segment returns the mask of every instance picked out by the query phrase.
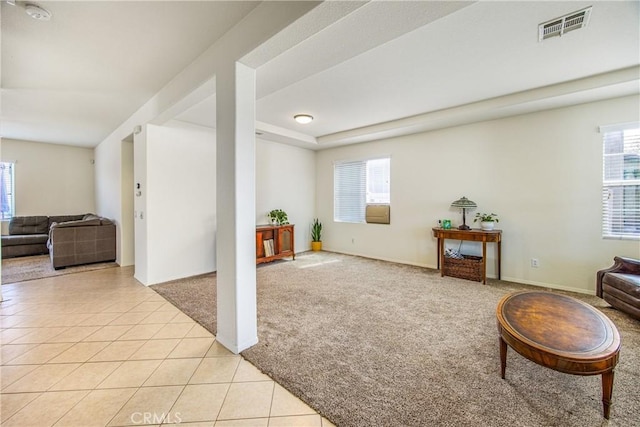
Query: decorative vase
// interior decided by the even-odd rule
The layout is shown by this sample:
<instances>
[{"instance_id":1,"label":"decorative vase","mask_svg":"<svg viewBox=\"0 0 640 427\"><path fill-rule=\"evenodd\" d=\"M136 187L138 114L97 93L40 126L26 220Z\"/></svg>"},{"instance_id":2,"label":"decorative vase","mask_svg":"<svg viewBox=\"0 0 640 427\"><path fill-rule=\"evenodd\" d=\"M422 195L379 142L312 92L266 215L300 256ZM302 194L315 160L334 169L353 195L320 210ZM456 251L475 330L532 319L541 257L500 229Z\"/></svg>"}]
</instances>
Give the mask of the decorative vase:
<instances>
[{"instance_id":1,"label":"decorative vase","mask_svg":"<svg viewBox=\"0 0 640 427\"><path fill-rule=\"evenodd\" d=\"M322 249L322 242L320 241L312 241L311 244L312 251L321 251Z\"/></svg>"},{"instance_id":2,"label":"decorative vase","mask_svg":"<svg viewBox=\"0 0 640 427\"><path fill-rule=\"evenodd\" d=\"M481 224L481 229L487 231L493 230L495 225L495 222L493 221L482 221Z\"/></svg>"}]
</instances>

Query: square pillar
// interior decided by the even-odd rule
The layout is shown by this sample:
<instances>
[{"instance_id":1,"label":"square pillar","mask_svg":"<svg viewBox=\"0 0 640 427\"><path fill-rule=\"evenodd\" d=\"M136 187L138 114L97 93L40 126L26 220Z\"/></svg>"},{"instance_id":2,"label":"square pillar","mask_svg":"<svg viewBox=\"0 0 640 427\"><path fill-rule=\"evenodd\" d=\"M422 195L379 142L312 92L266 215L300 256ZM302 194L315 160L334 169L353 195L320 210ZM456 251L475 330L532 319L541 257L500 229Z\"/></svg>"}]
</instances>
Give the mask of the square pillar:
<instances>
[{"instance_id":1,"label":"square pillar","mask_svg":"<svg viewBox=\"0 0 640 427\"><path fill-rule=\"evenodd\" d=\"M217 341L236 354L257 343L256 267L255 232L255 70L237 62L220 66L216 73L217 155L216 163L217 231Z\"/></svg>"}]
</instances>

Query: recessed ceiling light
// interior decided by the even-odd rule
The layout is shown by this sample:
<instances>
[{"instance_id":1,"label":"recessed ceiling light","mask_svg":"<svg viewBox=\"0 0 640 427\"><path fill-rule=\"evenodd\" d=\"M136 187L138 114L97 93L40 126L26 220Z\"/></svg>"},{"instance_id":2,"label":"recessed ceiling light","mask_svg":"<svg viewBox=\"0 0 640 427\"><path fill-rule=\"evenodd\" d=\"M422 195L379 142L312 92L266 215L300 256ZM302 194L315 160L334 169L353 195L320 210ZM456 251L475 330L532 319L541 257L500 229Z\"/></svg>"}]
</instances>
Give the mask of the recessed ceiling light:
<instances>
[{"instance_id":1,"label":"recessed ceiling light","mask_svg":"<svg viewBox=\"0 0 640 427\"><path fill-rule=\"evenodd\" d=\"M313 116L306 114L297 114L299 115L295 115L294 118L296 121L297 122L301 124L307 124L314 120Z\"/></svg>"},{"instance_id":2,"label":"recessed ceiling light","mask_svg":"<svg viewBox=\"0 0 640 427\"><path fill-rule=\"evenodd\" d=\"M51 13L45 9L35 4L28 3L25 7L25 10L28 15L37 20L45 21L49 21L51 18Z\"/></svg>"}]
</instances>

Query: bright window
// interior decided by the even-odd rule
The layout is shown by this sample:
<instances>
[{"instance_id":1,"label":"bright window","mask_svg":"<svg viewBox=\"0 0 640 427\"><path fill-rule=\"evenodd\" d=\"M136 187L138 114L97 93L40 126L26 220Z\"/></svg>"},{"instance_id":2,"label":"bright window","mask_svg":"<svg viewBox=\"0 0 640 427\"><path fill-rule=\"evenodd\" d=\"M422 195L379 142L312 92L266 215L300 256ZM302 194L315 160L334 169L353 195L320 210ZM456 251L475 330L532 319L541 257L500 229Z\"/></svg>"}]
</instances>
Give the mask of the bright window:
<instances>
[{"instance_id":1,"label":"bright window","mask_svg":"<svg viewBox=\"0 0 640 427\"><path fill-rule=\"evenodd\" d=\"M0 178L0 190L1 212L1 220L7 220L12 218L15 212L14 193L14 170L15 166L14 163L2 162L0 164L1 171Z\"/></svg>"},{"instance_id":2,"label":"bright window","mask_svg":"<svg viewBox=\"0 0 640 427\"><path fill-rule=\"evenodd\" d=\"M335 162L334 167L334 220L340 222L365 223L366 204L390 204L390 157L366 160Z\"/></svg>"},{"instance_id":3,"label":"bright window","mask_svg":"<svg viewBox=\"0 0 640 427\"><path fill-rule=\"evenodd\" d=\"M633 123L624 125L600 127L603 134L603 237L612 238L640 238L640 123Z\"/></svg>"}]
</instances>

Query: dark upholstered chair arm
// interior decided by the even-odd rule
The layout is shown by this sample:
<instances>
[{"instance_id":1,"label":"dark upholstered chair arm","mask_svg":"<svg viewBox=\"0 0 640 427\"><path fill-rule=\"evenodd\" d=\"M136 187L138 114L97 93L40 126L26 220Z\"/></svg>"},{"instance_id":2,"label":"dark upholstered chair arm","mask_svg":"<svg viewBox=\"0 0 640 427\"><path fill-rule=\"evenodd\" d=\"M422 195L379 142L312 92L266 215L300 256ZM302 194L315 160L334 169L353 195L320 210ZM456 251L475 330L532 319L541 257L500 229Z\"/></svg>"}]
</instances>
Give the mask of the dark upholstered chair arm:
<instances>
[{"instance_id":1,"label":"dark upholstered chair arm","mask_svg":"<svg viewBox=\"0 0 640 427\"><path fill-rule=\"evenodd\" d=\"M609 272L613 272L627 274L636 274L640 275L640 260L630 258L622 257L614 257L614 266L611 267Z\"/></svg>"},{"instance_id":2,"label":"dark upholstered chair arm","mask_svg":"<svg viewBox=\"0 0 640 427\"><path fill-rule=\"evenodd\" d=\"M616 273L629 274L640 275L640 260L624 257L620 257L616 256L614 259L614 265L607 269L601 270L597 272L597 288L596 290L597 296L602 297L602 281L606 273Z\"/></svg>"}]
</instances>

